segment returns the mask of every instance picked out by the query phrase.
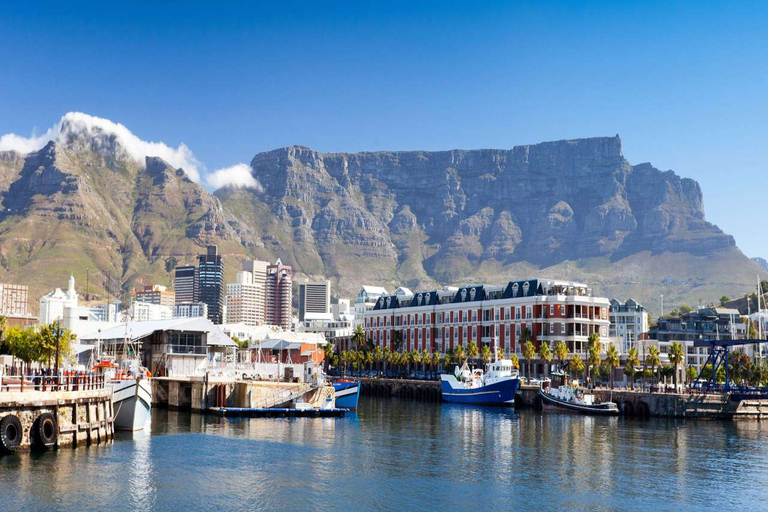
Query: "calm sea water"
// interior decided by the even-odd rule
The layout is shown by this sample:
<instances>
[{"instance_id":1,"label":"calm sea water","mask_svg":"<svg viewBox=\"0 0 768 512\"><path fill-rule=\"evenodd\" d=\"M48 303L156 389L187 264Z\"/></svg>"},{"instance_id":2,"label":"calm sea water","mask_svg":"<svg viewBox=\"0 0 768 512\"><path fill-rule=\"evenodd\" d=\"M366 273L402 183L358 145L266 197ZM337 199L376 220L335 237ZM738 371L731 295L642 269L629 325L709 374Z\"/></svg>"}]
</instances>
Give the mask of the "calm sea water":
<instances>
[{"instance_id":1,"label":"calm sea water","mask_svg":"<svg viewBox=\"0 0 768 512\"><path fill-rule=\"evenodd\" d=\"M476 510L753 510L768 509L768 423L596 418L502 409L362 398L360 414L343 419L225 419L154 409L150 433L122 437L108 446L0 457L0 487L5 508L16 510L165 510L439 510L443 511Z\"/></svg>"}]
</instances>

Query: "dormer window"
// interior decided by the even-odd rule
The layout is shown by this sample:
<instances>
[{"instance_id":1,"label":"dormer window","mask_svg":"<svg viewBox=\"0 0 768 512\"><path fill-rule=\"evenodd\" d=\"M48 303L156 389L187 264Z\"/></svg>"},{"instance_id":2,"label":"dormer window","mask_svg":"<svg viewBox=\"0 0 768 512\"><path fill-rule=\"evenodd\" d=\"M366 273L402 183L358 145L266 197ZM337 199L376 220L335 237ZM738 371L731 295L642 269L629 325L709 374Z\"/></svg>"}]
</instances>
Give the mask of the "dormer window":
<instances>
[{"instance_id":1,"label":"dormer window","mask_svg":"<svg viewBox=\"0 0 768 512\"><path fill-rule=\"evenodd\" d=\"M523 286L523 292L527 297L529 289L530 285L528 282L525 282Z\"/></svg>"},{"instance_id":2,"label":"dormer window","mask_svg":"<svg viewBox=\"0 0 768 512\"><path fill-rule=\"evenodd\" d=\"M518 295L519 287L518 283L514 283L512 287L513 295L513 297L517 297Z\"/></svg>"},{"instance_id":3,"label":"dormer window","mask_svg":"<svg viewBox=\"0 0 768 512\"><path fill-rule=\"evenodd\" d=\"M476 294L476 288L472 288L470 291L470 300L473 301L474 301Z\"/></svg>"},{"instance_id":4,"label":"dormer window","mask_svg":"<svg viewBox=\"0 0 768 512\"><path fill-rule=\"evenodd\" d=\"M467 291L466 289L462 289L461 293L461 297L462 301L465 301L466 299Z\"/></svg>"},{"instance_id":5,"label":"dormer window","mask_svg":"<svg viewBox=\"0 0 768 512\"><path fill-rule=\"evenodd\" d=\"M427 305L430 301L431 294L430 293L426 293L425 298Z\"/></svg>"}]
</instances>

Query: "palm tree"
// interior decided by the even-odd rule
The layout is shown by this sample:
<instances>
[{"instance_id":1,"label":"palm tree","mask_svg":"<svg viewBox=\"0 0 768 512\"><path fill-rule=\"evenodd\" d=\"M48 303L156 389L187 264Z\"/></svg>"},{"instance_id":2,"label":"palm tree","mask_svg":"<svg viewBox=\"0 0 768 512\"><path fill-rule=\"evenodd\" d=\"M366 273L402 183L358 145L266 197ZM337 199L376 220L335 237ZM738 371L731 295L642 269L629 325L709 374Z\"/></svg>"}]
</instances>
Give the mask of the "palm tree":
<instances>
[{"instance_id":1,"label":"palm tree","mask_svg":"<svg viewBox=\"0 0 768 512\"><path fill-rule=\"evenodd\" d=\"M392 347L393 351L397 351L396 352L401 350L402 342L402 331L398 330L396 330L392 332Z\"/></svg>"},{"instance_id":2,"label":"palm tree","mask_svg":"<svg viewBox=\"0 0 768 512\"><path fill-rule=\"evenodd\" d=\"M552 358L552 354L548 342L541 342L538 352L539 358L545 361L544 368L544 376L546 376L548 372L547 368Z\"/></svg>"},{"instance_id":3,"label":"palm tree","mask_svg":"<svg viewBox=\"0 0 768 512\"><path fill-rule=\"evenodd\" d=\"M353 332L352 340L354 343L357 350L363 350L366 346L366 338L364 329L362 325L358 324L355 328Z\"/></svg>"},{"instance_id":4,"label":"palm tree","mask_svg":"<svg viewBox=\"0 0 768 512\"><path fill-rule=\"evenodd\" d=\"M523 356L526 361L527 372L527 376L530 380L530 360L534 358L536 354L535 347L531 341L526 341L523 346L522 353Z\"/></svg>"},{"instance_id":5,"label":"palm tree","mask_svg":"<svg viewBox=\"0 0 768 512\"><path fill-rule=\"evenodd\" d=\"M459 345L453 350L453 354L452 359L459 365L463 365L463 364L466 359L463 347Z\"/></svg>"},{"instance_id":6,"label":"palm tree","mask_svg":"<svg viewBox=\"0 0 768 512\"><path fill-rule=\"evenodd\" d=\"M583 361L578 354L573 354L572 358L570 362L570 369L572 373L580 376L585 369L585 365Z\"/></svg>"},{"instance_id":7,"label":"palm tree","mask_svg":"<svg viewBox=\"0 0 768 512\"><path fill-rule=\"evenodd\" d=\"M470 339L468 344L467 347L467 356L470 361L477 359L478 355L478 348L476 344Z\"/></svg>"},{"instance_id":8,"label":"palm tree","mask_svg":"<svg viewBox=\"0 0 768 512\"><path fill-rule=\"evenodd\" d=\"M334 353L334 347L331 342L327 342L323 349L324 353L324 357L323 362L324 360L326 372L328 372L329 368L331 364Z\"/></svg>"},{"instance_id":9,"label":"palm tree","mask_svg":"<svg viewBox=\"0 0 768 512\"><path fill-rule=\"evenodd\" d=\"M633 347L629 349L627 358L626 363L626 368L629 368L631 379L632 388L634 389L636 368L640 365L637 349Z\"/></svg>"},{"instance_id":10,"label":"palm tree","mask_svg":"<svg viewBox=\"0 0 768 512\"><path fill-rule=\"evenodd\" d=\"M424 348L421 354L421 358L422 368L426 379L427 371L427 366L430 362L431 358L431 355L429 351L425 348Z\"/></svg>"},{"instance_id":11,"label":"palm tree","mask_svg":"<svg viewBox=\"0 0 768 512\"><path fill-rule=\"evenodd\" d=\"M383 350L384 373L386 375L387 375L388 365L392 360L392 354L393 354L389 346L387 345L386 344Z\"/></svg>"},{"instance_id":12,"label":"palm tree","mask_svg":"<svg viewBox=\"0 0 768 512\"><path fill-rule=\"evenodd\" d=\"M646 364L651 367L651 380L653 385L653 380L655 373L655 368L661 364L659 355L659 351L658 347L654 346L650 346L648 355L646 357Z\"/></svg>"},{"instance_id":13,"label":"palm tree","mask_svg":"<svg viewBox=\"0 0 768 512\"><path fill-rule=\"evenodd\" d=\"M492 356L490 349L487 345L483 345L481 352L481 358L483 362L487 364L491 362Z\"/></svg>"},{"instance_id":14,"label":"palm tree","mask_svg":"<svg viewBox=\"0 0 768 512\"><path fill-rule=\"evenodd\" d=\"M519 370L520 366L519 359L517 355L516 354L512 354L510 359L512 367Z\"/></svg>"},{"instance_id":15,"label":"palm tree","mask_svg":"<svg viewBox=\"0 0 768 512\"><path fill-rule=\"evenodd\" d=\"M555 357L559 360L559 367L563 368L562 367L564 362L568 355L568 351L567 347L565 343L560 341L555 344L554 353Z\"/></svg>"},{"instance_id":16,"label":"palm tree","mask_svg":"<svg viewBox=\"0 0 768 512\"><path fill-rule=\"evenodd\" d=\"M421 354L418 350L414 349L414 350L410 352L409 358L409 362L415 364L413 365L418 365L421 361ZM410 364L408 370L410 374Z\"/></svg>"},{"instance_id":17,"label":"palm tree","mask_svg":"<svg viewBox=\"0 0 768 512\"><path fill-rule=\"evenodd\" d=\"M384 354L380 346L377 345L373 351L373 355L374 359L377 364L378 370L381 370L381 365L379 364L383 361L384 355Z\"/></svg>"},{"instance_id":18,"label":"palm tree","mask_svg":"<svg viewBox=\"0 0 768 512\"><path fill-rule=\"evenodd\" d=\"M438 353L436 349L431 353L430 360L432 366L433 372L434 377L437 378L437 374L438 368L440 361L440 356L439 351Z\"/></svg>"},{"instance_id":19,"label":"palm tree","mask_svg":"<svg viewBox=\"0 0 768 512\"><path fill-rule=\"evenodd\" d=\"M340 357L341 362L342 366L342 376L346 376L347 366L349 362L349 352L345 350L341 352Z\"/></svg>"},{"instance_id":20,"label":"palm tree","mask_svg":"<svg viewBox=\"0 0 768 512\"><path fill-rule=\"evenodd\" d=\"M682 346L679 342L674 341L670 345L668 355L668 357L673 366L674 371L673 378L674 386L677 391L678 379L678 367L684 360L684 350Z\"/></svg>"},{"instance_id":21,"label":"palm tree","mask_svg":"<svg viewBox=\"0 0 768 512\"><path fill-rule=\"evenodd\" d=\"M452 362L452 354L453 352L450 348L443 356L443 368L446 369L449 367Z\"/></svg>"},{"instance_id":22,"label":"palm tree","mask_svg":"<svg viewBox=\"0 0 768 512\"><path fill-rule=\"evenodd\" d=\"M612 390L614 386L614 374L613 369L619 366L620 362L620 359L618 351L615 345L611 344L608 348L606 354L606 358L605 362L609 371L610 384Z\"/></svg>"},{"instance_id":23,"label":"palm tree","mask_svg":"<svg viewBox=\"0 0 768 512\"><path fill-rule=\"evenodd\" d=\"M591 333L588 338L588 357L587 361L588 365L588 370L592 369L594 374L597 367L601 361L600 355L601 349L600 345L599 336L595 333ZM596 378L595 381L596 384Z\"/></svg>"}]
</instances>

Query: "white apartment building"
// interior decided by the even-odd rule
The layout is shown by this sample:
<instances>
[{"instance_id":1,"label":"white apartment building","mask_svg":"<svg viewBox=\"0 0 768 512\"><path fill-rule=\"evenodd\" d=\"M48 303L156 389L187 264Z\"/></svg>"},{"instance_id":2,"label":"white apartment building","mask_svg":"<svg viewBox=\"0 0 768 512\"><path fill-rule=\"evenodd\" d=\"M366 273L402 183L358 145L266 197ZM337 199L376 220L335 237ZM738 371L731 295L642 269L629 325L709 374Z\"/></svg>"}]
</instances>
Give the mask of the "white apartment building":
<instances>
[{"instance_id":1,"label":"white apartment building","mask_svg":"<svg viewBox=\"0 0 768 512\"><path fill-rule=\"evenodd\" d=\"M329 280L319 281L309 281L305 279L299 286L299 321L304 321L307 314L329 314L331 307L331 284Z\"/></svg>"},{"instance_id":2,"label":"white apartment building","mask_svg":"<svg viewBox=\"0 0 768 512\"><path fill-rule=\"evenodd\" d=\"M619 302L617 299L611 299L609 311L610 317L610 322L609 337L614 338L618 340L617 348L621 354L627 354L632 347L639 351L640 347L637 343L642 334L647 334L649 325L648 322L648 314L646 308L631 298L624 303Z\"/></svg>"},{"instance_id":3,"label":"white apartment building","mask_svg":"<svg viewBox=\"0 0 768 512\"><path fill-rule=\"evenodd\" d=\"M173 318L193 318L200 317L207 318L208 312L208 304L201 302L196 302L194 303L179 303L174 305L173 312Z\"/></svg>"},{"instance_id":4,"label":"white apartment building","mask_svg":"<svg viewBox=\"0 0 768 512\"><path fill-rule=\"evenodd\" d=\"M364 315L366 312L372 310L380 297L388 294L387 290L383 287L367 285L364 285L360 290L354 302L352 312L355 317L354 325L362 324Z\"/></svg>"},{"instance_id":5,"label":"white apartment building","mask_svg":"<svg viewBox=\"0 0 768 512\"><path fill-rule=\"evenodd\" d=\"M173 316L173 311L170 307L162 305L144 302L132 301L129 311L129 320L132 322L155 321L160 320L170 320Z\"/></svg>"},{"instance_id":6,"label":"white apartment building","mask_svg":"<svg viewBox=\"0 0 768 512\"><path fill-rule=\"evenodd\" d=\"M26 316L28 303L28 287L25 285L20 285L0 283L0 315L7 316Z\"/></svg>"},{"instance_id":7,"label":"white apartment building","mask_svg":"<svg viewBox=\"0 0 768 512\"><path fill-rule=\"evenodd\" d=\"M227 284L226 309L226 323L242 323L253 326L262 325L265 319L265 283L259 273L260 282L255 281L256 277L252 271L244 270L237 273L236 283ZM257 263L253 260L245 260L243 265Z\"/></svg>"},{"instance_id":8,"label":"white apartment building","mask_svg":"<svg viewBox=\"0 0 768 512\"><path fill-rule=\"evenodd\" d=\"M71 275L69 279L66 293L59 288L57 288L41 298L39 302L39 323L42 325L47 325L63 318L65 308L70 307L75 309L78 305L78 295L75 290L75 278Z\"/></svg>"}]
</instances>

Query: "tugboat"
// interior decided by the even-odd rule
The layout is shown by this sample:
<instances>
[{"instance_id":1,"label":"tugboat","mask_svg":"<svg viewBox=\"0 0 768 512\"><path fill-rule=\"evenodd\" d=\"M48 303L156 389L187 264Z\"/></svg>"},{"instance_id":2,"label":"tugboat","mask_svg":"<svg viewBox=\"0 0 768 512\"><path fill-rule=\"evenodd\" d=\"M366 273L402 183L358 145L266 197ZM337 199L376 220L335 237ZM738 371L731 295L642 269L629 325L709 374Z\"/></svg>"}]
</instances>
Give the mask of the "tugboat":
<instances>
[{"instance_id":1,"label":"tugboat","mask_svg":"<svg viewBox=\"0 0 768 512\"><path fill-rule=\"evenodd\" d=\"M539 392L542 402L543 409L548 411L571 412L590 415L612 416L620 414L616 403L610 402L595 403L595 396L580 388L570 385L568 377L563 371L553 373L551 380L546 380L541 383Z\"/></svg>"},{"instance_id":2,"label":"tugboat","mask_svg":"<svg viewBox=\"0 0 768 512\"><path fill-rule=\"evenodd\" d=\"M441 387L442 399L447 402L482 405L513 405L516 393L520 382L517 370L513 366L511 360L503 359L497 360L487 365L485 372L481 369L470 370L466 362L461 368L457 367L453 375L441 375Z\"/></svg>"}]
</instances>

